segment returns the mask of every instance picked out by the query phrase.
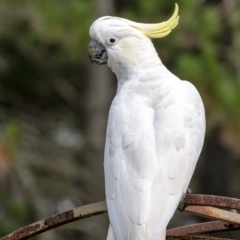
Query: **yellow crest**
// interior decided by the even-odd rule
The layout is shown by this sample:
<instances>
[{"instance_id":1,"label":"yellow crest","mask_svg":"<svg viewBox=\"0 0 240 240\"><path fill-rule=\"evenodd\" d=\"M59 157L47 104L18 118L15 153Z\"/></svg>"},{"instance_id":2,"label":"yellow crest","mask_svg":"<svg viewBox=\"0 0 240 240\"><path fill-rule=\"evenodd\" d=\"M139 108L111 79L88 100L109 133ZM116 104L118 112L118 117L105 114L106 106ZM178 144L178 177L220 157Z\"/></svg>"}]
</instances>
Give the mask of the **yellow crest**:
<instances>
[{"instance_id":1,"label":"yellow crest","mask_svg":"<svg viewBox=\"0 0 240 240\"><path fill-rule=\"evenodd\" d=\"M175 4L175 9L173 14L171 18L167 21L161 23L151 24L146 24L138 23L130 21L129 25L134 28L141 32L145 35L150 38L161 38L167 36L171 31L173 29L176 27L179 21L179 17L178 12L179 12L179 8L177 4Z\"/></svg>"}]
</instances>

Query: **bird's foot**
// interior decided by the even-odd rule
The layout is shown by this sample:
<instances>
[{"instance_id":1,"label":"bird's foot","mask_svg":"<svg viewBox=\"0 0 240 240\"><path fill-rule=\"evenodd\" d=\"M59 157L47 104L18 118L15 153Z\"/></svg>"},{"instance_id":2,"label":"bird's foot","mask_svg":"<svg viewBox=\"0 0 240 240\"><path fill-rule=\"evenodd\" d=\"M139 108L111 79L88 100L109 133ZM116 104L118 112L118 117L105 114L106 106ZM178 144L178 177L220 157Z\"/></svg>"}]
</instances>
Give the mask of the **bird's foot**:
<instances>
[{"instance_id":1,"label":"bird's foot","mask_svg":"<svg viewBox=\"0 0 240 240\"><path fill-rule=\"evenodd\" d=\"M186 192L187 193L184 193L178 207L178 210L181 212L183 212L185 208L184 200L185 200L187 194L190 193L191 193L191 189L189 187Z\"/></svg>"}]
</instances>

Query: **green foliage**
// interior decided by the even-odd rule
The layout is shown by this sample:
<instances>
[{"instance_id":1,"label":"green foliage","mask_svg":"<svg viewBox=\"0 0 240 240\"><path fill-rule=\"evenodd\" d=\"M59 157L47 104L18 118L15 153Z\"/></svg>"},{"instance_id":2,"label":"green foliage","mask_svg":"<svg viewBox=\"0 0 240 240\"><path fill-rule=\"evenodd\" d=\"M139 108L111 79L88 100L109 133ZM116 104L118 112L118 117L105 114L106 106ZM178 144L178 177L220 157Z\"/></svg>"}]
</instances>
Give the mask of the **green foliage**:
<instances>
[{"instance_id":1,"label":"green foliage","mask_svg":"<svg viewBox=\"0 0 240 240\"><path fill-rule=\"evenodd\" d=\"M6 136L9 141L14 142L19 141L21 137L21 128L17 123L9 121L6 127L6 135L8 136Z\"/></svg>"},{"instance_id":2,"label":"green foliage","mask_svg":"<svg viewBox=\"0 0 240 240\"><path fill-rule=\"evenodd\" d=\"M72 58L78 61L85 59L85 54L86 43L89 38L88 34L89 26L91 23L91 11L93 7L90 1L79 1L75 0L67 1L60 1L31 1L31 7L35 10L38 17L37 21L35 23L36 30L39 35L44 35L44 40L51 42L60 42L63 46L66 52L70 53Z\"/></svg>"}]
</instances>

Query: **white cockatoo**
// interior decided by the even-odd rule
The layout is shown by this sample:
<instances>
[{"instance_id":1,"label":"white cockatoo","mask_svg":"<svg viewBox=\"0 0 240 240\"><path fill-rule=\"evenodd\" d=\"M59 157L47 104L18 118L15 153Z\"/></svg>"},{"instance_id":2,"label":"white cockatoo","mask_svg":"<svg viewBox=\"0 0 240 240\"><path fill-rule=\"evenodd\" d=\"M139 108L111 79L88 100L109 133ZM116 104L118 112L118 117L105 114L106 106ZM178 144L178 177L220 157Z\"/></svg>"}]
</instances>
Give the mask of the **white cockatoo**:
<instances>
[{"instance_id":1,"label":"white cockatoo","mask_svg":"<svg viewBox=\"0 0 240 240\"><path fill-rule=\"evenodd\" d=\"M89 46L89 56L92 62L99 64L107 64L116 75L118 82L117 92L110 109L107 129L104 162L106 198L110 221L110 225L107 240L161 240L166 238L166 227L187 190L203 145L205 130L205 118L204 107L200 96L195 87L187 81L181 80L170 72L162 63L150 39L165 37L178 23L178 7L176 3L174 14L168 21L156 24L146 24L138 23L121 18L107 16L97 19L90 28L90 36L92 40Z\"/></svg>"}]
</instances>

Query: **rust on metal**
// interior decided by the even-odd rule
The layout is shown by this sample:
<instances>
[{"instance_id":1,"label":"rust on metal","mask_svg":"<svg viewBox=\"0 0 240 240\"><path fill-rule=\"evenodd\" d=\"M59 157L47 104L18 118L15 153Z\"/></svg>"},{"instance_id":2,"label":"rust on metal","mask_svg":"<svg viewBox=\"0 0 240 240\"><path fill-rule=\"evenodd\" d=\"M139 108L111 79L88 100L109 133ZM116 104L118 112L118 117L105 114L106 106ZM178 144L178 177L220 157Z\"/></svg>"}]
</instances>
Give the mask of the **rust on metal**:
<instances>
[{"instance_id":1,"label":"rust on metal","mask_svg":"<svg viewBox=\"0 0 240 240\"><path fill-rule=\"evenodd\" d=\"M236 230L240 230L240 225L234 224L230 226L230 225L220 221L213 221L209 222L194 224L176 228L172 229L167 231L167 237L179 237L188 235L193 234L209 234L219 232L223 232Z\"/></svg>"},{"instance_id":2,"label":"rust on metal","mask_svg":"<svg viewBox=\"0 0 240 240\"><path fill-rule=\"evenodd\" d=\"M71 211L64 212L60 214L55 215L51 217L47 218L44 220L44 224L46 227L49 226L61 224L67 222L69 222L72 218L73 220L74 214L73 210L69 210Z\"/></svg>"},{"instance_id":3,"label":"rust on metal","mask_svg":"<svg viewBox=\"0 0 240 240\"><path fill-rule=\"evenodd\" d=\"M38 231L40 227L40 224L35 224L33 225L32 225L22 228L15 232L11 235L9 237L9 235L5 237L4 237L0 240L8 240L23 239L25 238L32 233Z\"/></svg>"},{"instance_id":4,"label":"rust on metal","mask_svg":"<svg viewBox=\"0 0 240 240\"><path fill-rule=\"evenodd\" d=\"M233 240L235 239L223 238L215 237L205 236L189 235L187 236L183 236L178 238L178 240ZM167 237L166 239L171 239Z\"/></svg>"},{"instance_id":5,"label":"rust on metal","mask_svg":"<svg viewBox=\"0 0 240 240\"><path fill-rule=\"evenodd\" d=\"M176 238L180 240L197 240L195 239L204 240L206 239L211 240L231 240L224 238L218 238L210 236L196 235L197 234L207 234L224 231L240 230L240 214L238 214L236 209L240 209L240 200L232 198L223 197L206 195L201 195L187 194L184 203L185 206L184 211L197 215L203 216L207 218L216 219L224 222L217 221L191 225L170 230L167 231L167 239ZM100 202L91 204L76 208L69 211L54 215L42 220L20 229L0 239L1 240L21 240L26 239L62 225L85 218L105 213L107 212L106 202ZM230 212L216 207L233 209Z\"/></svg>"},{"instance_id":6,"label":"rust on metal","mask_svg":"<svg viewBox=\"0 0 240 240\"><path fill-rule=\"evenodd\" d=\"M193 214L196 215L212 219L225 221L226 222L234 224L240 224L240 214L233 212L232 212L217 208L205 206L187 206L184 210Z\"/></svg>"},{"instance_id":7,"label":"rust on metal","mask_svg":"<svg viewBox=\"0 0 240 240\"><path fill-rule=\"evenodd\" d=\"M74 221L95 215L106 213L107 211L106 203L104 202L97 202L99 203L95 203L76 208L73 209L59 214L54 215L27 226L20 229L2 238L0 238L0 240L20 240L27 239L29 238L57 227Z\"/></svg>"},{"instance_id":8,"label":"rust on metal","mask_svg":"<svg viewBox=\"0 0 240 240\"><path fill-rule=\"evenodd\" d=\"M185 199L184 200L184 204L187 205L192 205L197 206L195 205L204 206L222 207L224 208L239 209L240 211L240 199L224 197L209 195L191 194L187 194Z\"/></svg>"}]
</instances>

